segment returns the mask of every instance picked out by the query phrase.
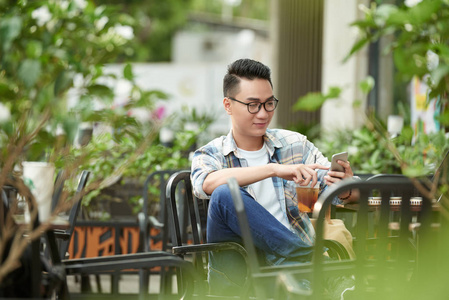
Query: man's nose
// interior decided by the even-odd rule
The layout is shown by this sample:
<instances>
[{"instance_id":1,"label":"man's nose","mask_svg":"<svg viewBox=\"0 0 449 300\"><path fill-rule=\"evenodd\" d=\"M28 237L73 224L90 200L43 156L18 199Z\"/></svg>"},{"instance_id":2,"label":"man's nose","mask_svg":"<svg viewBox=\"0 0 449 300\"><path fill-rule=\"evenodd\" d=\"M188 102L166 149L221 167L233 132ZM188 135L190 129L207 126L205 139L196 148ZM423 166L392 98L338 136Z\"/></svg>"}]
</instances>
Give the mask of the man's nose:
<instances>
[{"instance_id":1,"label":"man's nose","mask_svg":"<svg viewBox=\"0 0 449 300\"><path fill-rule=\"evenodd\" d=\"M269 112L267 112L264 105L261 105L259 112L258 111L257 115L263 117L269 114Z\"/></svg>"}]
</instances>

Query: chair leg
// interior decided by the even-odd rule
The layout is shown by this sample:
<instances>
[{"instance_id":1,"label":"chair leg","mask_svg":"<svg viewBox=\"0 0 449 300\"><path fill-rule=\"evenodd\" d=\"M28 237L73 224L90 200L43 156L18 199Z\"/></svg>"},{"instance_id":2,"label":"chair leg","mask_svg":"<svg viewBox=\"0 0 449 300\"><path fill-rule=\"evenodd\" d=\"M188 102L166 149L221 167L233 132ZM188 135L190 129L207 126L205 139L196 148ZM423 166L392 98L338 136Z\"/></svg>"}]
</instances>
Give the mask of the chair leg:
<instances>
[{"instance_id":1,"label":"chair leg","mask_svg":"<svg viewBox=\"0 0 449 300\"><path fill-rule=\"evenodd\" d=\"M88 275L81 275L81 292L83 293L87 293L92 292L91 284L90 283L90 279Z\"/></svg>"},{"instance_id":2,"label":"chair leg","mask_svg":"<svg viewBox=\"0 0 449 300\"><path fill-rule=\"evenodd\" d=\"M149 285L149 271L144 269L140 269L139 272L139 293L142 295L148 293Z\"/></svg>"},{"instance_id":3,"label":"chair leg","mask_svg":"<svg viewBox=\"0 0 449 300\"><path fill-rule=\"evenodd\" d=\"M101 282L100 275L96 274L98 275L95 275L96 282L98 291L98 293L103 293Z\"/></svg>"}]
</instances>

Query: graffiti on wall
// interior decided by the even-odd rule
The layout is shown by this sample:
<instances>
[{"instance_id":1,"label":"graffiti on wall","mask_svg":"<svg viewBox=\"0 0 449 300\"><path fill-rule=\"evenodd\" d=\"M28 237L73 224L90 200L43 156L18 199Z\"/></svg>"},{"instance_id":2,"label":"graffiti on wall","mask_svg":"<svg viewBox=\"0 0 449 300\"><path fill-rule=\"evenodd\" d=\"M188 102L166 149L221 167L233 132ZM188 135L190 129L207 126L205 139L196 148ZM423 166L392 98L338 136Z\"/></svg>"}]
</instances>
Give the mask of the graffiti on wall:
<instances>
[{"instance_id":1,"label":"graffiti on wall","mask_svg":"<svg viewBox=\"0 0 449 300\"><path fill-rule=\"evenodd\" d=\"M127 254L139 252L139 227L120 227L120 228L109 226L76 226L74 230L68 250L70 259L105 256L120 254ZM150 249L154 250L158 250L162 249L162 241L157 238L160 234L160 230L152 228L150 232L151 237L150 242Z\"/></svg>"}]
</instances>

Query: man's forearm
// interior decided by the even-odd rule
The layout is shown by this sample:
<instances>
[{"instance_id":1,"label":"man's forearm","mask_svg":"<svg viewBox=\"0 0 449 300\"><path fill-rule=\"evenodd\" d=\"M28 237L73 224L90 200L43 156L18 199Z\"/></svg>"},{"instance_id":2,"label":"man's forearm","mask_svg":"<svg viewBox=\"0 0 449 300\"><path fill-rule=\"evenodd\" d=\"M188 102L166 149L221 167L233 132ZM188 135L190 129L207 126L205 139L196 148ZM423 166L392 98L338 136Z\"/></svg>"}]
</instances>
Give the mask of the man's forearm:
<instances>
[{"instance_id":1,"label":"man's forearm","mask_svg":"<svg viewBox=\"0 0 449 300\"><path fill-rule=\"evenodd\" d=\"M245 186L262 180L271 177L275 176L273 164L268 164L260 166L250 167L229 168L216 171L209 174L205 179L203 185L203 189L209 196L219 185L226 184L228 179L234 176L240 186Z\"/></svg>"}]
</instances>

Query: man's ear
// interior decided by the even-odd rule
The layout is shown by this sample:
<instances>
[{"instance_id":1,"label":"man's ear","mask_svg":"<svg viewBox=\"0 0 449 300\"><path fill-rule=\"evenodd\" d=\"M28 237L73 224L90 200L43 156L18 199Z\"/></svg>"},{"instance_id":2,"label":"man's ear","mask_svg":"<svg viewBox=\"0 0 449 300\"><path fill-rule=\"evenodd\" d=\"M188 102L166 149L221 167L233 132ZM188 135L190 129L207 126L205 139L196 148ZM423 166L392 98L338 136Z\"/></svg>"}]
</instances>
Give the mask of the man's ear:
<instances>
[{"instance_id":1,"label":"man's ear","mask_svg":"<svg viewBox=\"0 0 449 300\"><path fill-rule=\"evenodd\" d=\"M232 113L230 101L229 99L225 97L223 100L223 104L226 111L228 115L231 115Z\"/></svg>"}]
</instances>

